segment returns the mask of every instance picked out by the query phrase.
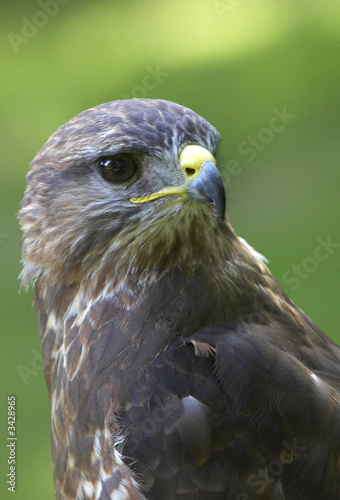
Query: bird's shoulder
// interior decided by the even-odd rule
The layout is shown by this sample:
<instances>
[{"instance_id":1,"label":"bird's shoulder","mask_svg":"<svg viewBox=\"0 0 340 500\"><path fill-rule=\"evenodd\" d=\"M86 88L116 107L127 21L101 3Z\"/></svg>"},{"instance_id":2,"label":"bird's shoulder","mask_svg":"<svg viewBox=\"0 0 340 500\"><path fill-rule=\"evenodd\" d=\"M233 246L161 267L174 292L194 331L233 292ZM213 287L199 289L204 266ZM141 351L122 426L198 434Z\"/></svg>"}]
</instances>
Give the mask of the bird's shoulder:
<instances>
[{"instance_id":1,"label":"bird's shoulder","mask_svg":"<svg viewBox=\"0 0 340 500\"><path fill-rule=\"evenodd\" d=\"M289 339L294 332L292 326L274 323L267 325L228 322L205 327L188 337L178 339L148 365L135 381L122 416L122 430L126 437L123 450L127 463L142 475L146 484L152 486L157 498L166 498L165 491L174 488L177 493L204 491L223 499L227 493L251 498L255 493L262 498L300 498L321 484L320 497L336 499L340 491L339 475L336 464L340 456L340 370L336 366L337 348L313 325L306 326L306 331L295 331L298 350L292 351ZM315 344L315 335L319 338L320 349ZM300 480L299 490L292 491Z\"/></svg>"}]
</instances>

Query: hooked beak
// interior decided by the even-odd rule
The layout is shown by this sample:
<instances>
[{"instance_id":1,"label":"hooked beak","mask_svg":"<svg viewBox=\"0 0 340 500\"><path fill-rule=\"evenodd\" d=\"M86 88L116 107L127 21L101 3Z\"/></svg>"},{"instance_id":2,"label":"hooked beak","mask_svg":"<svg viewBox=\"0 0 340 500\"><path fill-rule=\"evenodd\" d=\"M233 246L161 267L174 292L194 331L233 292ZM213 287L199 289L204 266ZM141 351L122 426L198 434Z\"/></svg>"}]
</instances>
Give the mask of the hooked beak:
<instances>
[{"instance_id":1,"label":"hooked beak","mask_svg":"<svg viewBox=\"0 0 340 500\"><path fill-rule=\"evenodd\" d=\"M220 220L223 221L225 216L226 200L225 192L221 176L215 164L211 161L207 160L202 164L198 176L193 181L189 183L186 189L188 194L188 198L193 199L211 202L214 204L217 213Z\"/></svg>"},{"instance_id":2,"label":"hooked beak","mask_svg":"<svg viewBox=\"0 0 340 500\"><path fill-rule=\"evenodd\" d=\"M213 203L220 221L224 220L226 204L226 199L225 192L221 176L216 166L214 158L208 150L196 145L186 145L183 149L178 160L186 178L184 184L180 186L166 187L148 196L140 198L130 198L131 202L137 204L148 202L168 195L179 194L186 198Z\"/></svg>"}]
</instances>

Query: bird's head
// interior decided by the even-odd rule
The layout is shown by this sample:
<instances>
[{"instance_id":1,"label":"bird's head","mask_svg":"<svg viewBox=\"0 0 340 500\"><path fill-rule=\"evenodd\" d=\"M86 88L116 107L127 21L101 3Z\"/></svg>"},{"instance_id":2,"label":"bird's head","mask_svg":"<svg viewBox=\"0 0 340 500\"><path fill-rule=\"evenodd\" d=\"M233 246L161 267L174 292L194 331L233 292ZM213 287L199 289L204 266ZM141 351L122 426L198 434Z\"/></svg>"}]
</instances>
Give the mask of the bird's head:
<instances>
[{"instance_id":1,"label":"bird's head","mask_svg":"<svg viewBox=\"0 0 340 500\"><path fill-rule=\"evenodd\" d=\"M56 279L62 274L64 282L80 281L99 272L111 278L120 273L145 273L155 271L161 273L175 266L184 270L211 263L227 251L228 243L227 235L233 235L225 217L225 194L215 157L220 134L209 123L189 109L168 101L148 99L132 99L104 104L83 112L57 130L50 138L33 161L27 179L27 189L19 216L24 232L23 246L25 265L23 274L26 285L35 276L50 274Z\"/></svg>"}]
</instances>

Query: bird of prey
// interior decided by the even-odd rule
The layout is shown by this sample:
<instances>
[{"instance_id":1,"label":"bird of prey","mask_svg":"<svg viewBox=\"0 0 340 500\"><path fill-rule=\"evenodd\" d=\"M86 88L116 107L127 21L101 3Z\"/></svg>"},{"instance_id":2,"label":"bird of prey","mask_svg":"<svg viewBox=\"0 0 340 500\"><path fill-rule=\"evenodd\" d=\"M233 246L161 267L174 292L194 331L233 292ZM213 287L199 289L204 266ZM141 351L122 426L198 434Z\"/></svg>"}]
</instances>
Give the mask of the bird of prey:
<instances>
[{"instance_id":1,"label":"bird of prey","mask_svg":"<svg viewBox=\"0 0 340 500\"><path fill-rule=\"evenodd\" d=\"M340 500L340 349L286 296L265 265L264 258L234 233L225 212L225 193L217 161L218 131L204 119L185 107L163 100L133 99L110 102L83 112L55 131L33 161L27 179L27 188L19 217L23 228L23 285L34 282L34 304L38 316L45 376L50 396L54 477L57 499L143 500Z\"/></svg>"}]
</instances>

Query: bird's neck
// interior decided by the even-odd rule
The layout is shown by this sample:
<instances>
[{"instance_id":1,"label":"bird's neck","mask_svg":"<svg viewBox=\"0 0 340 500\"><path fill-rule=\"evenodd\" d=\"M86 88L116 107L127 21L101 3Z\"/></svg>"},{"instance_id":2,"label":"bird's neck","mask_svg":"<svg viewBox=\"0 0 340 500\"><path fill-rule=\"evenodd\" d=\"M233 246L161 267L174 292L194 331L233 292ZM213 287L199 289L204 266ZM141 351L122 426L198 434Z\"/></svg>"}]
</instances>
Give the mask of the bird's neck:
<instances>
[{"instance_id":1,"label":"bird's neck","mask_svg":"<svg viewBox=\"0 0 340 500\"><path fill-rule=\"evenodd\" d=\"M221 261L198 265L191 270L176 267L147 275L134 272L110 277L109 270L100 277L92 276L82 282L69 285L51 284L47 279L38 280L36 288L36 307L39 315L47 319L47 324L42 326L42 341L51 327L54 332L53 350L42 352L46 359L46 376L50 389L52 368L57 356L65 357L60 366L69 371L67 378L73 379L82 366L90 366L100 384L105 384L108 378L117 376L118 372L123 371L125 377L130 372L136 372L161 352L178 337L185 338L204 326L228 321L237 318L247 321L264 321L277 310L286 306L286 298L262 261L243 244L236 236L235 241ZM124 391L118 391L122 397ZM52 343L45 343L50 348Z\"/></svg>"}]
</instances>

